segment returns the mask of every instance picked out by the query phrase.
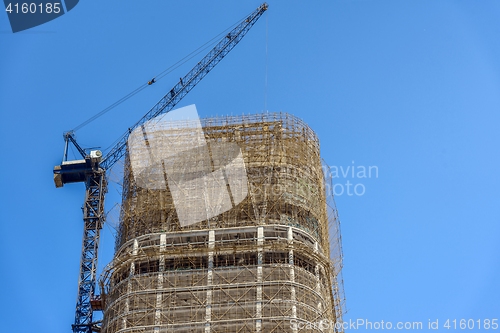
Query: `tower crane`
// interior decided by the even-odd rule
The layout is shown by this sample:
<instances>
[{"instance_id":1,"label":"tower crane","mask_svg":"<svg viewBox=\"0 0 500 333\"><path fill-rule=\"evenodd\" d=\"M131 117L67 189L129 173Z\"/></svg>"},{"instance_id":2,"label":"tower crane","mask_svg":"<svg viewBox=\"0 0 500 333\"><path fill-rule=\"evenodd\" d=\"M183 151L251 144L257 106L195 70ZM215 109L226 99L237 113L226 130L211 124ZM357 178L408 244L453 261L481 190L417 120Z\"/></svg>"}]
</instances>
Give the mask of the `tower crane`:
<instances>
[{"instance_id":1,"label":"tower crane","mask_svg":"<svg viewBox=\"0 0 500 333\"><path fill-rule=\"evenodd\" d=\"M122 135L115 146L104 157L99 150L86 151L77 142L73 130L63 134L65 142L63 159L61 164L54 167L53 174L56 187L61 187L65 184L83 182L86 190L83 208L83 218L84 226L75 320L72 329L74 333L88 333L100 331L99 323L93 321L93 311L102 311L102 304L100 296L96 295L96 277L100 231L105 220L104 207L104 200L107 187L106 172L118 161L123 157L126 151L127 140L131 131L157 116L171 111L179 101L217 65L239 42L268 8L268 4L264 3L253 12L218 42L214 48L183 77L137 122ZM70 144L75 147L83 159L75 160L68 160L68 148ZM147 83L150 85L155 82L154 78Z\"/></svg>"}]
</instances>

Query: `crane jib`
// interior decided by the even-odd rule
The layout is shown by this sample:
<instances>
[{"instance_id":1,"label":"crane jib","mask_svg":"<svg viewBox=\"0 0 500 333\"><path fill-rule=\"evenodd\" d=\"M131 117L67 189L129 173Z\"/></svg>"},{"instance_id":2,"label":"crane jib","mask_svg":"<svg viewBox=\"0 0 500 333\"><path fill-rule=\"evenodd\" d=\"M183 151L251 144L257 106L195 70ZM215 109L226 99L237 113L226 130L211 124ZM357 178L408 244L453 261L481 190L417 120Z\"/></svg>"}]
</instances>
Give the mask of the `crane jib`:
<instances>
[{"instance_id":1,"label":"crane jib","mask_svg":"<svg viewBox=\"0 0 500 333\"><path fill-rule=\"evenodd\" d=\"M118 142L103 159L101 163L102 168L106 170L110 168L119 160L124 156L126 149L126 143L129 135L132 130L157 116L172 110L178 102L218 64L238 43L246 34L255 23L268 8L268 4L264 3L253 13L224 37L192 70L182 78L179 81L158 103L135 124L126 131L121 137Z\"/></svg>"},{"instance_id":2,"label":"crane jib","mask_svg":"<svg viewBox=\"0 0 500 333\"><path fill-rule=\"evenodd\" d=\"M86 187L86 194L83 209L84 231L80 267L80 275L74 325L72 325L73 333L90 333L100 330L100 322L93 322L93 311L102 311L105 295L96 295L96 276L100 231L105 220L104 205L105 194L107 188L105 172L124 156L128 137L132 130L159 115L171 111L180 100L216 66L238 43L268 8L268 4L264 3L219 41L217 45L190 71L136 123L123 135L107 155L103 157L100 151L95 150L88 153L77 144L73 132L64 133L65 143L64 156L61 164L54 167L53 173L56 187L61 187L67 183L84 182ZM70 142L75 146L84 159L79 160L67 161L67 150Z\"/></svg>"}]
</instances>

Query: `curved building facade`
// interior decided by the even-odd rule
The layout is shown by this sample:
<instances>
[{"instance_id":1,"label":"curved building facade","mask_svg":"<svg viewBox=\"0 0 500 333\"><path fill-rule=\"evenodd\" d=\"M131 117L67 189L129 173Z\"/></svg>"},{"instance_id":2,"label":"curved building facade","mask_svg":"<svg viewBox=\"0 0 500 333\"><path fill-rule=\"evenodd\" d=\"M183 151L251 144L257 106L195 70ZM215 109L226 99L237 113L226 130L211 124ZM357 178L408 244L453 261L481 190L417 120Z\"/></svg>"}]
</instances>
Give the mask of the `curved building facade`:
<instances>
[{"instance_id":1,"label":"curved building facade","mask_svg":"<svg viewBox=\"0 0 500 333\"><path fill-rule=\"evenodd\" d=\"M103 333L147 332L336 332L334 323L342 319L342 282L340 274L342 256L336 211L328 201L329 188L321 162L318 139L313 131L299 119L288 114L270 114L202 119L199 126L192 123L182 126L178 123L141 129L136 141L129 141L124 180L124 190L120 225L115 257L105 280Z\"/></svg>"}]
</instances>

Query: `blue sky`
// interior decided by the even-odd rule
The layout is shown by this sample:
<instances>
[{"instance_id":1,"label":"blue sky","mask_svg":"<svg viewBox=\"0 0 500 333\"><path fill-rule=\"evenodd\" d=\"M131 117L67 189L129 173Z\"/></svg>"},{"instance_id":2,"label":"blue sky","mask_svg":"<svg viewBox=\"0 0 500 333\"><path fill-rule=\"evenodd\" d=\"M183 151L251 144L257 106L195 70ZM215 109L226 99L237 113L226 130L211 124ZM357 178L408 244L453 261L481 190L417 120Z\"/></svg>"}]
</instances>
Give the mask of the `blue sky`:
<instances>
[{"instance_id":1,"label":"blue sky","mask_svg":"<svg viewBox=\"0 0 500 333\"><path fill-rule=\"evenodd\" d=\"M337 192L349 182L365 192L361 195L338 194L336 200L341 220L344 255L344 277L347 313L344 319L400 322L438 320L441 331L446 319L471 319L478 320L500 318L500 178L499 174L500 112L500 1L360 1L269 1L269 10L242 41L178 106L196 104L200 116L285 111L304 119L319 135L324 161L338 168L376 166L379 175L365 178L338 175ZM1 166L0 282L4 286L0 306L0 322L3 332L69 332L74 316L82 232L81 209L84 192L82 183L55 189L51 169L62 160L63 134L144 83L258 7L259 1L109 1L81 1L72 11L51 22L13 35L5 13L0 13L0 124L2 160ZM201 55L76 133L81 146L106 148L160 99L195 63ZM106 208L111 211L101 241L100 266L107 264L113 255L113 227L118 222L113 205L119 202L119 171L113 170ZM358 331L371 331L362 326Z\"/></svg>"}]
</instances>

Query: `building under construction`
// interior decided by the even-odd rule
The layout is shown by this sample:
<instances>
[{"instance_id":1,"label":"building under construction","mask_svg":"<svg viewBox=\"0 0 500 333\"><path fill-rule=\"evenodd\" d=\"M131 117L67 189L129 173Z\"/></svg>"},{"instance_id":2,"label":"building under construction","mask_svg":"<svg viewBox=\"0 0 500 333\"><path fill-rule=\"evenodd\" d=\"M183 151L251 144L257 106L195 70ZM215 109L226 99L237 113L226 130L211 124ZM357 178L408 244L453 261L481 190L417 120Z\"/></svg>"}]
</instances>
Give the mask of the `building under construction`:
<instances>
[{"instance_id":1,"label":"building under construction","mask_svg":"<svg viewBox=\"0 0 500 333\"><path fill-rule=\"evenodd\" d=\"M175 121L138 128L137 137L131 134L125 163L122 207L115 257L102 279L104 314L102 333L126 332L336 332L334 323L340 321L343 311L343 300L341 271L342 259L339 223L331 192L331 187L321 160L319 142L314 132L300 119L285 113L268 113L256 115L219 117L192 121Z\"/></svg>"}]
</instances>

